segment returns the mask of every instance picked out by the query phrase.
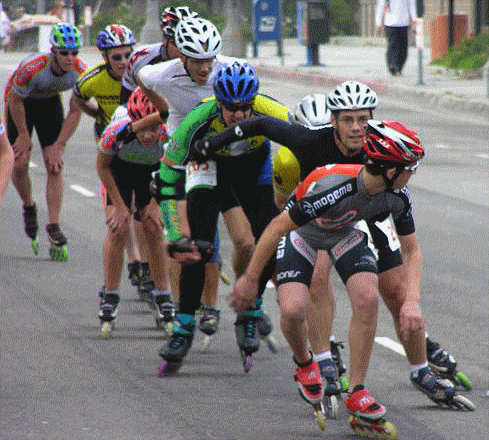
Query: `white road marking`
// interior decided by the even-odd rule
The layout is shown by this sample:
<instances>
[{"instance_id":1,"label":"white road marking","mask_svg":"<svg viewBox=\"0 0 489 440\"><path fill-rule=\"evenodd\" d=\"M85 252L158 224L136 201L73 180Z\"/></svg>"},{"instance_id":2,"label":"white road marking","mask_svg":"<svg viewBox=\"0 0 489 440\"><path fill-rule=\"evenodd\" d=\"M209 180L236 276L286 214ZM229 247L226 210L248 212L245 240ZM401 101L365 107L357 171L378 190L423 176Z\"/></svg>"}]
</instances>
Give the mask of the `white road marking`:
<instances>
[{"instance_id":1,"label":"white road marking","mask_svg":"<svg viewBox=\"0 0 489 440\"><path fill-rule=\"evenodd\" d=\"M79 185L70 185L70 188L75 191L87 197L94 197L95 195L96 194L86 189Z\"/></svg>"},{"instance_id":2,"label":"white road marking","mask_svg":"<svg viewBox=\"0 0 489 440\"><path fill-rule=\"evenodd\" d=\"M387 337L375 337L375 342L403 356L407 356L404 349L401 344L397 343L399 342L394 341Z\"/></svg>"},{"instance_id":3,"label":"white road marking","mask_svg":"<svg viewBox=\"0 0 489 440\"><path fill-rule=\"evenodd\" d=\"M29 163L29 168L37 168L38 166L38 165L31 161Z\"/></svg>"},{"instance_id":4,"label":"white road marking","mask_svg":"<svg viewBox=\"0 0 489 440\"><path fill-rule=\"evenodd\" d=\"M448 145L442 144L435 144L435 148L444 149L449 149L450 147Z\"/></svg>"},{"instance_id":5,"label":"white road marking","mask_svg":"<svg viewBox=\"0 0 489 440\"><path fill-rule=\"evenodd\" d=\"M489 159L489 155L487 154L476 154L475 156L479 158L485 159Z\"/></svg>"}]
</instances>

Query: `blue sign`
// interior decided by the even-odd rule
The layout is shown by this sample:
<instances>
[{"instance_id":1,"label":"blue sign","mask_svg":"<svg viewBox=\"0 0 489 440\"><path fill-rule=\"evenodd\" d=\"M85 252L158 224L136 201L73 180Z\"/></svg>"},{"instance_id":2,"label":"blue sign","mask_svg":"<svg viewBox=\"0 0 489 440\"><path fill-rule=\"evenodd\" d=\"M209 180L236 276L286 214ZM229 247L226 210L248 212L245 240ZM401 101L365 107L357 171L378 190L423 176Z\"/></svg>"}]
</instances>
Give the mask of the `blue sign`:
<instances>
[{"instance_id":1,"label":"blue sign","mask_svg":"<svg viewBox=\"0 0 489 440\"><path fill-rule=\"evenodd\" d=\"M278 41L282 41L282 23L281 0L253 0L253 41L256 42L273 40Z\"/></svg>"}]
</instances>

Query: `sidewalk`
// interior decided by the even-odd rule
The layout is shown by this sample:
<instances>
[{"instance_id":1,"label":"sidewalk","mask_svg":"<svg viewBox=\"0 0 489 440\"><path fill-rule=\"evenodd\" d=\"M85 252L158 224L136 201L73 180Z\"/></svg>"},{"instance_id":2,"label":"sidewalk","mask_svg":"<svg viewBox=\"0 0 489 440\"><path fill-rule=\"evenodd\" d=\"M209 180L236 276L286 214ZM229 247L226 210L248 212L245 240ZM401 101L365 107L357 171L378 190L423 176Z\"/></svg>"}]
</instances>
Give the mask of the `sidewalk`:
<instances>
[{"instance_id":1,"label":"sidewalk","mask_svg":"<svg viewBox=\"0 0 489 440\"><path fill-rule=\"evenodd\" d=\"M378 94L405 100L425 106L460 112L468 112L485 122L489 122L488 78L461 78L443 68L430 65L431 53L429 48L424 49L423 54L421 79L423 84L419 84L420 80L418 48L410 47L407 61L401 76L392 77L387 71L385 60L385 47L380 40L367 41L359 39L334 38L330 44L320 46L319 55L320 66L306 66L307 60L306 47L298 43L297 39L284 39L283 57L277 57L277 44L273 42L259 43L257 59L252 57L252 46L248 47L248 57L259 73L284 82L292 81L310 85L311 93L318 92L326 93L339 83L348 79L353 79L369 84Z\"/></svg>"}]
</instances>

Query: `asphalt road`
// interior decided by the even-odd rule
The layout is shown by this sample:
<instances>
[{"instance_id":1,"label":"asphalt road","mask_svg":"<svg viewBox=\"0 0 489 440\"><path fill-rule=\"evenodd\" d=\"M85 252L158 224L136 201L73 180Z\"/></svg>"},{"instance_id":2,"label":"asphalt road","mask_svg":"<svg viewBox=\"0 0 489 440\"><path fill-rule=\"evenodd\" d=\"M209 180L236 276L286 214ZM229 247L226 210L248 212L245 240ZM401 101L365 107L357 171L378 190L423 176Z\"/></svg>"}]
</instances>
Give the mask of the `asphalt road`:
<instances>
[{"instance_id":1,"label":"asphalt road","mask_svg":"<svg viewBox=\"0 0 489 440\"><path fill-rule=\"evenodd\" d=\"M102 340L96 313L98 305L97 292L102 283L102 247L104 224L98 181L94 168L96 147L93 140L90 120L85 118L66 151L65 196L62 225L68 237L71 257L68 263L49 262L47 236L40 230L40 256L34 257L23 231L20 201L11 187L0 211L0 440L103 439L242 440L309 439L355 439L346 423L347 413L341 405L339 419L330 421L322 434L314 422L311 408L300 399L293 382L293 366L289 350L280 334L274 290L265 295L265 308L274 321L280 350L275 356L263 346L255 357L252 372L244 375L234 337L233 314L224 301L228 288L221 283L219 294L222 317L220 330L208 355L201 351L202 335L198 334L179 376L160 380L156 373L159 362L157 351L163 343L147 306L140 302L123 274L119 324L111 340ZM467 395L478 407L474 413L443 410L410 385L406 358L394 351L396 338L390 318L384 307L380 313L377 337L387 338L387 346L375 344L367 385L388 409L387 418L397 426L400 439L467 440L489 439L489 398L485 396L489 386L489 299L488 208L489 126L402 103L383 100L376 115L402 121L419 132L429 153L412 182L418 235L424 252L423 305L429 333L456 357L462 370L471 378L475 388ZM34 194L40 208L40 225L47 221L44 198L45 176L39 147L32 153ZM298 85L287 87L263 79L261 89L291 106L303 95L314 91ZM336 335L338 340L346 340L350 310L343 287L335 276L337 299ZM225 262L229 257L230 243L223 231L222 251ZM2 85L9 70L6 65L0 70Z\"/></svg>"}]
</instances>

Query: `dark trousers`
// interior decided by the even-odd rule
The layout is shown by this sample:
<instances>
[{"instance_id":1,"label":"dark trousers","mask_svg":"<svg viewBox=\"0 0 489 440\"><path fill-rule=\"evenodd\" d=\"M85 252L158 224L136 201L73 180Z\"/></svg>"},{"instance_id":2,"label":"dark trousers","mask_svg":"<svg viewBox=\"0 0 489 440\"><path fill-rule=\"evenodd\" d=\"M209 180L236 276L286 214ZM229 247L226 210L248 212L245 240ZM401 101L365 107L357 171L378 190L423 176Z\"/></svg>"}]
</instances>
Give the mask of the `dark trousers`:
<instances>
[{"instance_id":1,"label":"dark trousers","mask_svg":"<svg viewBox=\"0 0 489 440\"><path fill-rule=\"evenodd\" d=\"M403 67L407 58L408 46L408 34L409 26L403 26L395 27L393 26L385 26L385 32L387 40L387 50L386 54L387 66L390 73L393 74L401 73Z\"/></svg>"}]
</instances>

